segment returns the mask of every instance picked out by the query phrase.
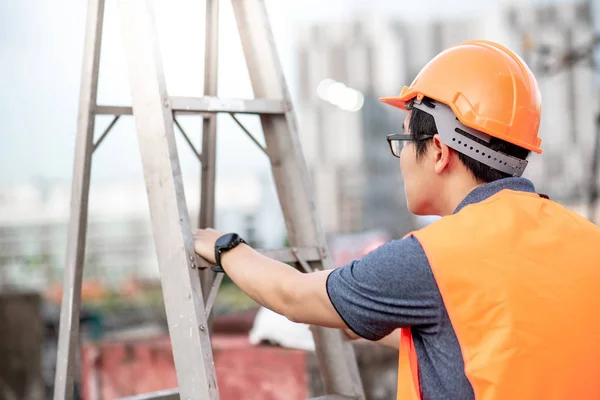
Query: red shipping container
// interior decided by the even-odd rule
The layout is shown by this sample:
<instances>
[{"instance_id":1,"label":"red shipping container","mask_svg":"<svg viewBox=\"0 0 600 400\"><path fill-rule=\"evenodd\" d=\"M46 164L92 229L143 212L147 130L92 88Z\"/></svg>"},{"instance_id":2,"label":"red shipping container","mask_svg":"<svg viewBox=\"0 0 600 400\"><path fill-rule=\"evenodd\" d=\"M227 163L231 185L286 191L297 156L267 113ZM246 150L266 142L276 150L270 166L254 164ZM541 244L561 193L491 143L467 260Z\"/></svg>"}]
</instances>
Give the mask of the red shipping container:
<instances>
[{"instance_id":1,"label":"red shipping container","mask_svg":"<svg viewBox=\"0 0 600 400\"><path fill-rule=\"evenodd\" d=\"M247 336L223 336L215 335L213 339L213 348L219 392L222 400L305 400L308 396L306 362L306 355L304 351L267 346L253 346L248 341ZM169 337L162 337L144 340L109 342L111 341L85 343L82 347L82 396L84 400L105 400L178 387Z\"/></svg>"}]
</instances>

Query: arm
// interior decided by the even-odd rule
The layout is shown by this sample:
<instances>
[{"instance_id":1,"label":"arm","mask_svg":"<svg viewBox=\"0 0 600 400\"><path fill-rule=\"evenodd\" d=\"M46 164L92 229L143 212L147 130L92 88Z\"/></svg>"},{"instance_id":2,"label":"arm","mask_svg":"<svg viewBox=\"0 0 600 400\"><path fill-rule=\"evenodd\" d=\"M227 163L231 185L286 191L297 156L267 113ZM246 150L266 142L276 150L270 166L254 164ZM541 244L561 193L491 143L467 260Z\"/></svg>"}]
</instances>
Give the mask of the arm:
<instances>
[{"instance_id":1,"label":"arm","mask_svg":"<svg viewBox=\"0 0 600 400\"><path fill-rule=\"evenodd\" d=\"M348 328L330 302L326 290L326 280L331 271L321 271L308 274L299 272L285 264L262 255L247 245L242 244L230 251L223 254L221 262L224 269L232 280L250 297L258 303L267 308L286 317L292 321L335 328Z\"/></svg>"},{"instance_id":2,"label":"arm","mask_svg":"<svg viewBox=\"0 0 600 400\"><path fill-rule=\"evenodd\" d=\"M414 237L393 241L382 246L361 259L339 269L304 274L282 263L264 256L243 243L222 255L221 262L224 269L231 278L243 291L260 304L286 317L292 321L335 328L350 329L358 335L372 341L377 341L389 335L397 328L408 327L428 329L437 329L443 307L443 302L423 249ZM210 229L196 231L194 244L196 252L208 261L214 263L214 243L221 234Z\"/></svg>"}]
</instances>

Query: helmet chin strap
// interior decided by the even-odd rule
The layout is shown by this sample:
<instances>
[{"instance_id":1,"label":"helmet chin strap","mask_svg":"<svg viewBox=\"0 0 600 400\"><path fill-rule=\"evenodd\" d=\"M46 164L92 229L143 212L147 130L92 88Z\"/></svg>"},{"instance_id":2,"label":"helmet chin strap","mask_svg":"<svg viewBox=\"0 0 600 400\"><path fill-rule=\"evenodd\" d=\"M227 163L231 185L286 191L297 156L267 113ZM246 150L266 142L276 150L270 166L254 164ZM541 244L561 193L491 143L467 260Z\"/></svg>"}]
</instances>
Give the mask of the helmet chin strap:
<instances>
[{"instance_id":1,"label":"helmet chin strap","mask_svg":"<svg viewBox=\"0 0 600 400\"><path fill-rule=\"evenodd\" d=\"M434 107L429 107L420 101L416 100L412 103L412 107L424 112L433 116L441 142L449 147L463 154L492 168L513 176L522 176L527 165L528 161L493 150L486 146L470 138L462 133L462 131L487 143L491 141L491 136L466 126L459 121L449 107L442 103L436 101L430 100Z\"/></svg>"}]
</instances>

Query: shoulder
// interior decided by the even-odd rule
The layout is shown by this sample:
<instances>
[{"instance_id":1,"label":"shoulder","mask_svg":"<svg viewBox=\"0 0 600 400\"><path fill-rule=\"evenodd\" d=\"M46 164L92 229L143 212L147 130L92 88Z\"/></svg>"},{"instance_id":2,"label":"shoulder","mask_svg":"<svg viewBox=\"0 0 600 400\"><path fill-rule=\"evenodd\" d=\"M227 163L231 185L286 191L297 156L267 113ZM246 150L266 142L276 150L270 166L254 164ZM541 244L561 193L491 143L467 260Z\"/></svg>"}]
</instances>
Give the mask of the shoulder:
<instances>
[{"instance_id":1,"label":"shoulder","mask_svg":"<svg viewBox=\"0 0 600 400\"><path fill-rule=\"evenodd\" d=\"M396 271L404 267L411 269L411 267L428 267L428 261L423 247L415 235L410 235L402 239L391 241L381 246L363 257L358 263L382 267L383 268L387 267L392 268Z\"/></svg>"},{"instance_id":2,"label":"shoulder","mask_svg":"<svg viewBox=\"0 0 600 400\"><path fill-rule=\"evenodd\" d=\"M414 236L409 236L403 239L391 241L381 246L364 257L334 271L329 275L326 285L327 291L332 304L349 327L361 336L372 340L376 340L388 334L393 330L400 327L415 327L437 329L443 309L443 302L429 263L422 246Z\"/></svg>"},{"instance_id":3,"label":"shoulder","mask_svg":"<svg viewBox=\"0 0 600 400\"><path fill-rule=\"evenodd\" d=\"M411 235L402 239L390 241L361 258L331 273L329 285L334 286L338 285L358 287L375 292L385 297L406 296L418 296L425 293L429 294L437 292L437 288L429 262L424 250L416 236Z\"/></svg>"}]
</instances>

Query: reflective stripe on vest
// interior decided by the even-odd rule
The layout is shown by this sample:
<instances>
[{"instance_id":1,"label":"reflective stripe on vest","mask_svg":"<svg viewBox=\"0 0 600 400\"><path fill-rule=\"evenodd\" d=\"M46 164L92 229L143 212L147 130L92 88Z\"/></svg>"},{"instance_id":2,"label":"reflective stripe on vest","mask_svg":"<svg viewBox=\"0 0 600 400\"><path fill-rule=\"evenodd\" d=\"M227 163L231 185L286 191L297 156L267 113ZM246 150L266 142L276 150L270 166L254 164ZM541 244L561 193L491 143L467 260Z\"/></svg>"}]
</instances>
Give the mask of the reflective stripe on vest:
<instances>
[{"instance_id":1,"label":"reflective stripe on vest","mask_svg":"<svg viewBox=\"0 0 600 400\"><path fill-rule=\"evenodd\" d=\"M541 198L536 194L504 190L484 201L467 206L456 214L445 217L414 233L426 253L462 351L466 374L478 400L505 399L600 399L600 263L600 228L574 213L551 201ZM405 330L401 338L398 392L398 400L419 399L418 367L410 330Z\"/></svg>"}]
</instances>

